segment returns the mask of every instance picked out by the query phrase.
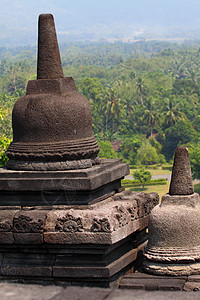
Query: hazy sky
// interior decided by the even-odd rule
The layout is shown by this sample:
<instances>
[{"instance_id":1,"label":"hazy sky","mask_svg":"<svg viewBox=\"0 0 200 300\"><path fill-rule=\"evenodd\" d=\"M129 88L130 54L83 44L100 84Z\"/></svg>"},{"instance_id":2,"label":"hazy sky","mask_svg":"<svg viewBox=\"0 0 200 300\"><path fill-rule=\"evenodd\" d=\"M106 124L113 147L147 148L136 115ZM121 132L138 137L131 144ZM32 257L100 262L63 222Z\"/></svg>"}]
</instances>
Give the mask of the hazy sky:
<instances>
[{"instance_id":1,"label":"hazy sky","mask_svg":"<svg viewBox=\"0 0 200 300\"><path fill-rule=\"evenodd\" d=\"M140 28L149 28L154 26L161 27L178 26L194 28L195 27L200 27L200 0L95 0L20 0L0 0L0 42L2 36L8 35L8 32L17 34L21 31L22 35L27 32L36 37L37 33L37 18L40 13L52 13L55 18L57 30L61 32L83 32L89 30L90 32L106 27L108 31L110 26L111 30L119 25L125 28L130 26Z\"/></svg>"},{"instance_id":2,"label":"hazy sky","mask_svg":"<svg viewBox=\"0 0 200 300\"><path fill-rule=\"evenodd\" d=\"M29 15L30 18L35 17L39 14L45 12L51 12L58 16L66 17L66 24L68 22L67 18L73 19L74 23L79 21L78 17L85 21L87 24L103 21L108 24L114 20L116 21L121 20L126 20L126 22L144 22L146 18L153 23L156 22L164 23L189 21L193 22L194 18L199 18L200 0L96 0L38 0L0 0L1 6L1 14L5 12L4 16L9 16L9 14L16 17L24 17L26 20Z\"/></svg>"}]
</instances>

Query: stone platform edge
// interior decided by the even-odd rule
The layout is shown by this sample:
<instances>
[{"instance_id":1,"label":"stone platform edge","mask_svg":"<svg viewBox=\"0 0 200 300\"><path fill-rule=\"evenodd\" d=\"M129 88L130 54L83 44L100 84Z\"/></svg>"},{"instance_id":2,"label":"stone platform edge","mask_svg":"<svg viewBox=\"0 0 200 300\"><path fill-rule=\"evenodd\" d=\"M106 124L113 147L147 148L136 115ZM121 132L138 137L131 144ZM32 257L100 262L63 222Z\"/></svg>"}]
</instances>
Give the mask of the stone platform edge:
<instances>
[{"instance_id":1,"label":"stone platform edge","mask_svg":"<svg viewBox=\"0 0 200 300\"><path fill-rule=\"evenodd\" d=\"M102 186L120 179L129 174L129 165L124 163L123 164L121 159L115 159L111 160L107 159L100 159L101 163L99 165L95 165L90 168L86 169L75 170L55 171L18 171L8 170L5 168L0 168L0 192L8 192L12 191L16 192L31 191L61 191L65 190L70 191L88 191L94 190Z\"/></svg>"},{"instance_id":2,"label":"stone platform edge","mask_svg":"<svg viewBox=\"0 0 200 300\"><path fill-rule=\"evenodd\" d=\"M175 292L182 291L200 291L200 275L180 276L167 276L150 274L146 273L141 269L140 271L136 271L135 273L130 273L126 275L125 275L119 280L119 284L118 285L119 289L139 290L152 291L177 291ZM193 294L192 297L193 299Z\"/></svg>"},{"instance_id":3,"label":"stone platform edge","mask_svg":"<svg viewBox=\"0 0 200 300\"><path fill-rule=\"evenodd\" d=\"M127 190L117 194L105 200L95 204L84 206L66 206L38 207L2 206L0 212L0 244L55 244L106 244L111 245L125 238L134 232L143 230L148 224L148 216L154 206L158 204L159 198L158 194L154 193L136 193Z\"/></svg>"}]
</instances>

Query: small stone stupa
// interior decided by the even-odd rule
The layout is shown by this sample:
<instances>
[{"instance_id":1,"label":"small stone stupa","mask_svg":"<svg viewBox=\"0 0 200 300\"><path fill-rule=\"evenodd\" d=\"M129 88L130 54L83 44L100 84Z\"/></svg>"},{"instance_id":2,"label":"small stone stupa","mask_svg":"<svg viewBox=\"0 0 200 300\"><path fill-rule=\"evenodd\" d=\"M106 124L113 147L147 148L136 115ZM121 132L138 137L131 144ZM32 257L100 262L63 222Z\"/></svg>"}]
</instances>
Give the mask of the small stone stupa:
<instances>
[{"instance_id":1,"label":"small stone stupa","mask_svg":"<svg viewBox=\"0 0 200 300\"><path fill-rule=\"evenodd\" d=\"M170 187L169 194L164 195L162 198L161 204L156 206L152 211L149 217L149 239L148 244L145 250L144 270L150 273L165 275L171 275L175 276L196 274L200 273L200 208L199 195L194 192L188 151L186 147L177 147L175 153L174 162Z\"/></svg>"},{"instance_id":2,"label":"small stone stupa","mask_svg":"<svg viewBox=\"0 0 200 300\"><path fill-rule=\"evenodd\" d=\"M78 94L73 78L64 78L57 41L53 16L48 14L39 16L38 63L37 80L29 81L27 87L27 93L16 102L13 111L13 140L7 152L9 159L6 168L0 168L0 269L1 279L22 280L26 282L54 282L76 285L85 285L107 287L115 283L117 279L129 270L138 265L138 255L145 247L147 236L146 231L149 213L158 202L158 194L133 193L125 190L121 185L121 180L124 176L129 174L129 166L119 159L109 160L103 159L99 160L97 156L99 149L97 142L92 133L92 117L90 105L86 98Z\"/></svg>"}]
</instances>

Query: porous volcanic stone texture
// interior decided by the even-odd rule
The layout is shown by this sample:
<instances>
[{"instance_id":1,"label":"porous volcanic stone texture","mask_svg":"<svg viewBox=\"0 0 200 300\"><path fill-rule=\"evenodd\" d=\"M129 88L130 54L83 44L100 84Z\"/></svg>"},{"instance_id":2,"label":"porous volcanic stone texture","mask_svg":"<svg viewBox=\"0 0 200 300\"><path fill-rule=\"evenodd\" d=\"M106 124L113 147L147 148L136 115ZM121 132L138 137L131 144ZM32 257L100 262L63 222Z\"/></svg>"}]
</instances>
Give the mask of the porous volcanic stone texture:
<instances>
[{"instance_id":1,"label":"porous volcanic stone texture","mask_svg":"<svg viewBox=\"0 0 200 300\"><path fill-rule=\"evenodd\" d=\"M186 147L177 147L175 153L174 162L172 171L172 175L170 187L169 192L170 195L189 195L194 193L191 170L188 151Z\"/></svg>"},{"instance_id":2,"label":"porous volcanic stone texture","mask_svg":"<svg viewBox=\"0 0 200 300\"><path fill-rule=\"evenodd\" d=\"M14 209L1 209L0 212L0 244L12 244L15 242L14 237L12 230L13 226L13 219L16 214L20 209L19 207L17 211L17 209L13 208Z\"/></svg>"},{"instance_id":3,"label":"porous volcanic stone texture","mask_svg":"<svg viewBox=\"0 0 200 300\"><path fill-rule=\"evenodd\" d=\"M50 14L42 14L39 16L38 29L38 56L37 75L37 79L49 79L65 77L64 76L62 68L60 56L57 39L55 28L54 20L52 15Z\"/></svg>"},{"instance_id":4,"label":"porous volcanic stone texture","mask_svg":"<svg viewBox=\"0 0 200 300\"><path fill-rule=\"evenodd\" d=\"M149 217L149 240L144 255L146 260L144 260L144 269L148 272L156 274L177 276L184 275L198 274L200 271L200 226L199 228L200 220L200 210L199 195L196 193L186 196L179 196L164 195L163 204L161 201L161 205L157 205L152 211Z\"/></svg>"},{"instance_id":5,"label":"porous volcanic stone texture","mask_svg":"<svg viewBox=\"0 0 200 300\"><path fill-rule=\"evenodd\" d=\"M148 216L153 207L158 203L158 194L132 193L128 194L126 192L117 193L116 196L107 199L84 209L83 207L59 209L54 209L48 212L44 230L44 242L51 244L82 244L86 243L99 244L113 244L125 238L129 235L138 230L140 231L146 227L148 223ZM142 210L144 214L140 214Z\"/></svg>"},{"instance_id":6,"label":"porous volcanic stone texture","mask_svg":"<svg viewBox=\"0 0 200 300\"><path fill-rule=\"evenodd\" d=\"M199 195L196 193L187 197L188 202L186 202L186 195L182 201L183 205L172 205L170 202L167 206L167 202L163 205L157 205L152 211L149 217L149 232L154 233L149 235L149 244L151 247L167 247L174 248L178 247L186 249L191 249L191 253L194 246L195 247L199 247L199 251L200 249L200 210ZM190 199L193 196L197 201L196 206L192 201L190 205ZM176 249L174 249L174 255L177 256ZM197 255L200 257L200 251ZM163 260L165 260L165 256L163 256ZM173 198L176 196L171 196Z\"/></svg>"},{"instance_id":7,"label":"porous volcanic stone texture","mask_svg":"<svg viewBox=\"0 0 200 300\"><path fill-rule=\"evenodd\" d=\"M15 205L26 206L32 206L71 205L87 205L87 204L101 201L109 197L118 191L122 191L123 187L121 187L121 179L129 173L129 165L122 163L122 161L118 159L108 160L103 159L100 164L91 167L86 169L58 171L24 171L8 170L5 168L0 168L0 206L11 206Z\"/></svg>"},{"instance_id":8,"label":"porous volcanic stone texture","mask_svg":"<svg viewBox=\"0 0 200 300\"><path fill-rule=\"evenodd\" d=\"M39 244L43 243L52 244L72 245L83 244L105 244L110 245L118 242L137 231L141 231L147 227L148 221L148 215L159 200L158 194L154 193L149 194L143 193L134 193L130 191L123 191L112 196L103 201L94 204L81 206L76 205L72 206L68 205L57 205L49 207L42 207L38 206L32 207L2 207L0 215L0 234L11 234L12 240L8 239L7 243L33 244Z\"/></svg>"},{"instance_id":9,"label":"porous volcanic stone texture","mask_svg":"<svg viewBox=\"0 0 200 300\"><path fill-rule=\"evenodd\" d=\"M50 84L48 80L43 80L39 82L40 94L28 94L18 100L15 104L13 111L13 141L8 149L7 154L10 159L24 162L28 161L43 162L50 165L50 162L75 161L75 168L79 168L80 163L76 163L76 160L93 159L97 156L99 149L97 142L92 133L92 117L90 105L86 98L78 94L77 90L72 78L70 79L62 78L64 79L54 79L61 85L69 84L70 92L59 93L46 93L47 86ZM88 167L83 161L82 163L83 167ZM38 81L33 84L35 89ZM65 92L69 87L66 85ZM74 86L74 91L72 92L72 86ZM69 169L67 162L66 169ZM8 162L7 168L10 167ZM44 87L44 94L42 88L42 87ZM24 169L22 164L21 169ZM40 165L38 170L41 170Z\"/></svg>"}]
</instances>

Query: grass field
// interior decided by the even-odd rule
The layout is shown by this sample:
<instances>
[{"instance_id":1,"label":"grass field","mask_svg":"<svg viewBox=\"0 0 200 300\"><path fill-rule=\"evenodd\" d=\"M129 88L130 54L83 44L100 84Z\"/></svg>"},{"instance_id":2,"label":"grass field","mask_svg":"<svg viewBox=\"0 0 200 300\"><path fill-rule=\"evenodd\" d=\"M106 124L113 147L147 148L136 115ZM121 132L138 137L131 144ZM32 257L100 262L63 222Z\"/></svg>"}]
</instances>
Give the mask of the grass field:
<instances>
[{"instance_id":1,"label":"grass field","mask_svg":"<svg viewBox=\"0 0 200 300\"><path fill-rule=\"evenodd\" d=\"M170 180L169 182L168 180L166 185L161 185L147 186L146 185L144 189L141 187L131 187L126 189L129 189L136 192L144 192L149 193L154 192L158 193L158 194L160 198L165 194L169 192L169 190ZM151 172L152 175L170 175L171 173L171 171L169 170L162 170L162 168L160 165L157 169L153 169L147 168L147 170ZM133 172L137 169L130 169L130 175L133 175Z\"/></svg>"},{"instance_id":2,"label":"grass field","mask_svg":"<svg viewBox=\"0 0 200 300\"><path fill-rule=\"evenodd\" d=\"M168 180L166 185L161 185L147 186L146 185L144 189L141 187L131 187L126 189L129 189L136 192L144 192L149 193L154 192L158 193L158 194L160 198L165 194L169 192L169 190L170 180L169 182ZM156 169L150 169L146 168L151 172L152 175L167 175L171 174L171 171L167 170L162 170L161 166ZM194 187L194 191L200 194L200 184L195 184ZM130 172L131 176L135 170L136 169L131 169Z\"/></svg>"},{"instance_id":3,"label":"grass field","mask_svg":"<svg viewBox=\"0 0 200 300\"><path fill-rule=\"evenodd\" d=\"M170 180L169 182L168 180L166 185L159 185L149 186L145 186L144 190L142 187L131 187L126 189L129 189L136 192L142 192L149 193L154 192L158 193L158 194L161 200L161 197L165 194L169 192L169 188Z\"/></svg>"},{"instance_id":4,"label":"grass field","mask_svg":"<svg viewBox=\"0 0 200 300\"><path fill-rule=\"evenodd\" d=\"M155 192L159 194L160 200L163 195L169 192L169 190L170 180L169 182L168 180L166 185L161 185L147 186L143 189L142 187L138 187L126 188L136 192L143 192L148 193ZM200 195L200 184L195 184L194 187L194 192L199 193Z\"/></svg>"},{"instance_id":5,"label":"grass field","mask_svg":"<svg viewBox=\"0 0 200 300\"><path fill-rule=\"evenodd\" d=\"M161 166L160 168L159 166L158 169L151 169L147 168L147 170L151 172L152 175L167 175L171 174L171 171L169 170L162 170ZM136 169L130 169L130 175L134 174L133 173L134 171L135 173Z\"/></svg>"}]
</instances>

